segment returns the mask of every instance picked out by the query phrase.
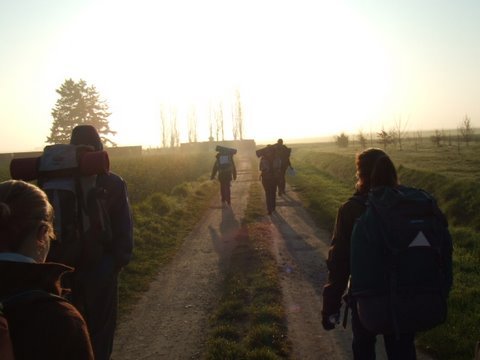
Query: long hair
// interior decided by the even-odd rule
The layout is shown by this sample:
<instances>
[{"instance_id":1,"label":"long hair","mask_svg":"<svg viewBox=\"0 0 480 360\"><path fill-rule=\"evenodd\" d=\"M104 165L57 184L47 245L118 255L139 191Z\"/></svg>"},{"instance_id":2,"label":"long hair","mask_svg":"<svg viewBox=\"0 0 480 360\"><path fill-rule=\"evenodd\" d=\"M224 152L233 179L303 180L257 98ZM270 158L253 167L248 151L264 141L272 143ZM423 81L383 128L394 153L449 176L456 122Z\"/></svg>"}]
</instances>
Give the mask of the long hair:
<instances>
[{"instance_id":1,"label":"long hair","mask_svg":"<svg viewBox=\"0 0 480 360\"><path fill-rule=\"evenodd\" d=\"M371 188L381 186L389 186L394 187L398 185L398 176L394 165L389 156L383 151L377 148L369 148L356 155L356 173L357 179L356 188L359 193L367 193Z\"/></svg>"},{"instance_id":2,"label":"long hair","mask_svg":"<svg viewBox=\"0 0 480 360\"><path fill-rule=\"evenodd\" d=\"M41 189L36 186L26 182L17 180L9 180L0 183L0 252L14 252L21 248L24 241L42 225L47 226L49 238L54 239L53 222L54 213L46 195Z\"/></svg>"}]
</instances>

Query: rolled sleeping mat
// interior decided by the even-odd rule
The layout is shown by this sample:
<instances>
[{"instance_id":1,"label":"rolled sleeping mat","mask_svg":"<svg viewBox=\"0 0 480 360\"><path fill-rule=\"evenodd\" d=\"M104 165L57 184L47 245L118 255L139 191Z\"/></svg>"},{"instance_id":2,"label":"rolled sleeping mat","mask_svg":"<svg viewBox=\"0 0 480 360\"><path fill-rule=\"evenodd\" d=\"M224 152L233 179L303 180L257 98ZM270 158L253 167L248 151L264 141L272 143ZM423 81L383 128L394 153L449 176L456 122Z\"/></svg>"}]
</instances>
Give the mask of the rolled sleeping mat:
<instances>
[{"instance_id":1,"label":"rolled sleeping mat","mask_svg":"<svg viewBox=\"0 0 480 360\"><path fill-rule=\"evenodd\" d=\"M37 179L39 174L38 169L39 161L40 157L33 157L31 158L15 158L11 160L10 165L10 175L12 179L17 180L31 181Z\"/></svg>"},{"instance_id":2,"label":"rolled sleeping mat","mask_svg":"<svg viewBox=\"0 0 480 360\"><path fill-rule=\"evenodd\" d=\"M67 169L67 171L55 171L49 172L45 171L41 172L39 171L40 157L33 158L22 158L12 159L10 166L10 170L11 178L17 180L31 181L39 178L39 176L52 177L62 177L75 175L75 169ZM109 171L109 161L108 152L101 150L103 151L97 151L85 152L80 158L78 166L79 172L81 176L89 176L97 174L105 173Z\"/></svg>"},{"instance_id":3,"label":"rolled sleeping mat","mask_svg":"<svg viewBox=\"0 0 480 360\"><path fill-rule=\"evenodd\" d=\"M237 149L233 148L224 147L224 146L217 145L215 149L215 151L216 151L222 154L234 155L237 153Z\"/></svg>"},{"instance_id":4,"label":"rolled sleeping mat","mask_svg":"<svg viewBox=\"0 0 480 360\"><path fill-rule=\"evenodd\" d=\"M80 166L80 172L82 176L89 176L97 174L105 173L109 171L109 164L110 166L108 154L106 151L95 151L93 152L86 152L80 159L79 168Z\"/></svg>"},{"instance_id":5,"label":"rolled sleeping mat","mask_svg":"<svg viewBox=\"0 0 480 360\"><path fill-rule=\"evenodd\" d=\"M256 150L256 154L259 158L263 156L269 152L274 150L273 146L271 145L267 145L267 146L258 150Z\"/></svg>"}]
</instances>

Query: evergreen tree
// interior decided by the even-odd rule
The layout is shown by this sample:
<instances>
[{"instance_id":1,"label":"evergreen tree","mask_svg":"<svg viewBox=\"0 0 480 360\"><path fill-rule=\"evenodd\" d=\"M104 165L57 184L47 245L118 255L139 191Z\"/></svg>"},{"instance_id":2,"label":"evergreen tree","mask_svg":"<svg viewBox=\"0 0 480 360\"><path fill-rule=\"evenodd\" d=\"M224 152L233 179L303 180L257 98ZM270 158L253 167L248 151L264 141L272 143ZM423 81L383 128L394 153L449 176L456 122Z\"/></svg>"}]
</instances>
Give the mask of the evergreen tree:
<instances>
[{"instance_id":1,"label":"evergreen tree","mask_svg":"<svg viewBox=\"0 0 480 360\"><path fill-rule=\"evenodd\" d=\"M74 127L78 125L92 125L97 129L103 144L109 143L113 146L117 145L107 137L110 133L115 136L116 132L111 130L109 126L108 118L111 114L108 110L108 106L105 101L100 100L99 94L94 86L87 86L87 83L81 78L78 83L69 78L56 91L60 97L52 111L53 123L51 129L51 133L46 142L51 144L58 143L69 144L71 133Z\"/></svg>"}]
</instances>

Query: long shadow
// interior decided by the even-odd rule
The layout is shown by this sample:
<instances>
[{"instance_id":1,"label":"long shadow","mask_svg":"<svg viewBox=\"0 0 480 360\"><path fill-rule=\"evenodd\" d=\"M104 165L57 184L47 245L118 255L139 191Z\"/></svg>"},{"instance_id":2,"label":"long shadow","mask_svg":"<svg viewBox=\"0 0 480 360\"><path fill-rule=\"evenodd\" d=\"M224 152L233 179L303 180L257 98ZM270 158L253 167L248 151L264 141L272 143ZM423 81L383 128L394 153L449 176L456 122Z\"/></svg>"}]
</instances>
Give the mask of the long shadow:
<instances>
[{"instance_id":1,"label":"long shadow","mask_svg":"<svg viewBox=\"0 0 480 360\"><path fill-rule=\"evenodd\" d=\"M237 219L231 207L223 207L222 212L221 221L217 230L214 226L209 226L209 230L213 245L215 250L219 256L219 268L224 271L229 262L230 255L232 250L235 246L235 241L240 231L240 223Z\"/></svg>"},{"instance_id":2,"label":"long shadow","mask_svg":"<svg viewBox=\"0 0 480 360\"><path fill-rule=\"evenodd\" d=\"M275 212L271 217L271 220L278 230L278 232L282 238L291 257L295 260L295 264L289 264L283 265L283 270L288 273L295 271L301 272L310 283L311 283L317 294L321 294L324 285L326 281L327 273L326 265L324 256L314 247L307 242L301 234L297 233L279 213ZM292 199L293 202L298 203L296 201Z\"/></svg>"}]
</instances>

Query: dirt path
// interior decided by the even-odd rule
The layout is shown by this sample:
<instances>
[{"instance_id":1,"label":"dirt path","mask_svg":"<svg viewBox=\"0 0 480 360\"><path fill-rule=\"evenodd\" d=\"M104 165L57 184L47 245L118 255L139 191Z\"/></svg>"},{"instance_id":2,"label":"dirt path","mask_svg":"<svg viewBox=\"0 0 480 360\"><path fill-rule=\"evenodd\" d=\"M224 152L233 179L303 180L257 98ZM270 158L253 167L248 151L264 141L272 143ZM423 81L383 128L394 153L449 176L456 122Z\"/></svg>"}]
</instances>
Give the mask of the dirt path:
<instances>
[{"instance_id":1,"label":"dirt path","mask_svg":"<svg viewBox=\"0 0 480 360\"><path fill-rule=\"evenodd\" d=\"M232 208L222 208L218 195L202 220L185 240L180 250L171 263L160 271L150 288L126 320L120 324L117 330L113 356L113 360L170 359L200 359L207 334L209 315L217 303L224 269L228 263L231 251L235 245L234 238L240 228L240 224L248 199L246 195L252 181L252 170L247 159L241 157L237 158L238 179L232 185ZM274 251L282 271L282 285L284 292L284 301L288 314L289 336L293 344L293 357L298 360L321 359L351 359L351 333L349 328L326 332L321 328L321 291L326 275L325 262L330 236L328 232L318 229L303 208L294 192L288 189L287 194L278 200L277 213L270 217L265 217L264 221L270 223L274 242ZM377 359L385 359L384 352L380 348Z\"/></svg>"}]
</instances>

